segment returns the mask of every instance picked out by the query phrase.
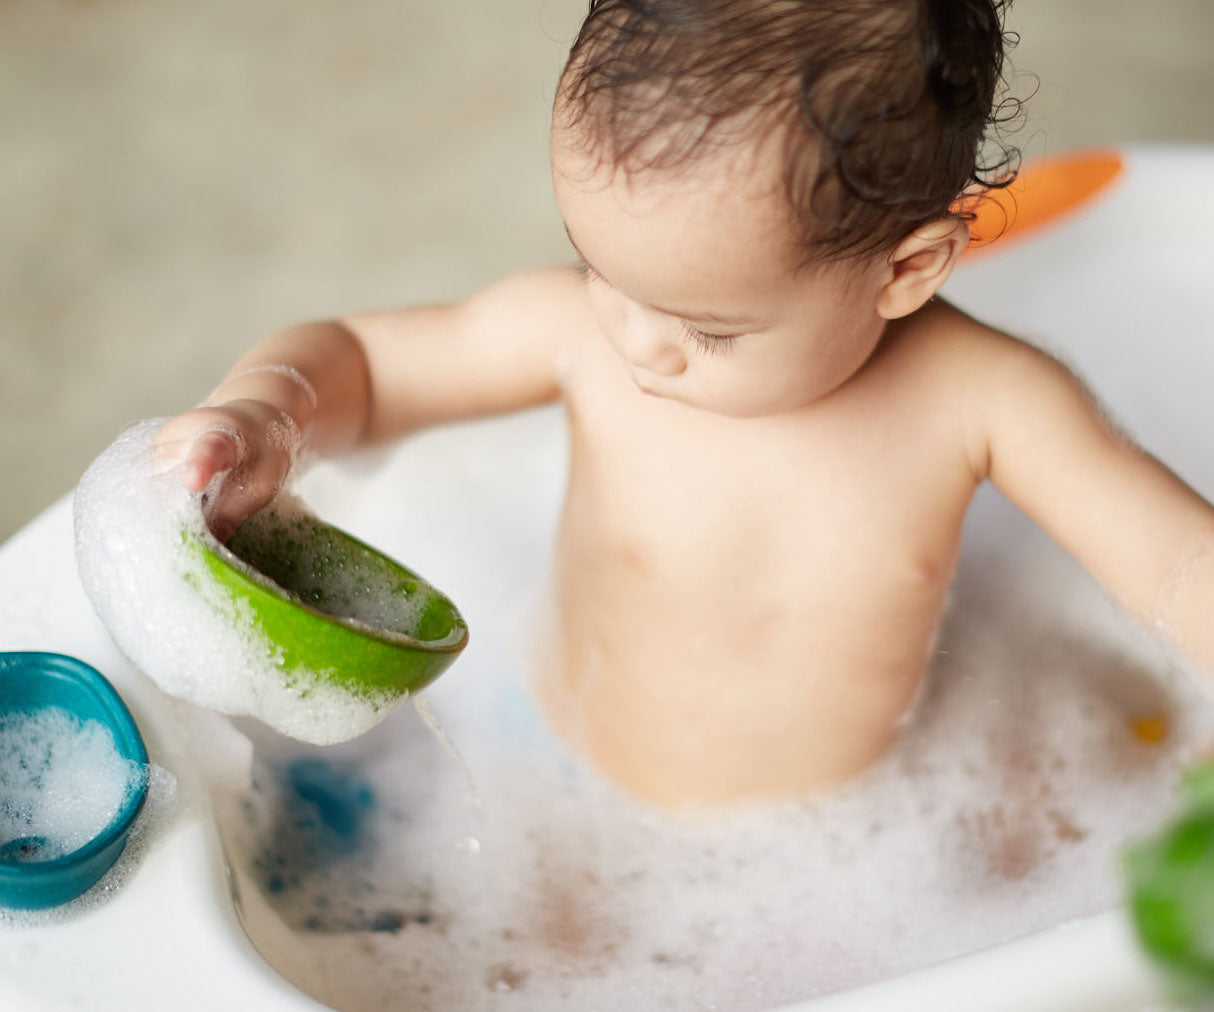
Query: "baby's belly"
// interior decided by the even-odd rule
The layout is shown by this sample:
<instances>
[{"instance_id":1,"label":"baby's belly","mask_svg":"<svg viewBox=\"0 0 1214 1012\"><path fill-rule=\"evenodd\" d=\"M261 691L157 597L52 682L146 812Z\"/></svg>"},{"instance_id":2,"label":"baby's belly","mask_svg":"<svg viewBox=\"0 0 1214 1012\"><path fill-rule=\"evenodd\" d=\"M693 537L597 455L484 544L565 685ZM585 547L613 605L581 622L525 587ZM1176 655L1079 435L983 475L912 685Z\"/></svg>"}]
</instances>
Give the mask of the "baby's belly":
<instances>
[{"instance_id":1,"label":"baby's belly","mask_svg":"<svg viewBox=\"0 0 1214 1012\"><path fill-rule=\"evenodd\" d=\"M540 679L540 695L554 724L569 743L628 791L667 807L706 806L744 799L796 796L845 778L867 766L889 746L926 669L955 556L953 547L935 557L895 543L877 544L862 532L738 518L719 531L680 514L662 517L658 506L638 514L612 516L593 495L574 487L566 504L558 549L557 600L561 638L558 657Z\"/></svg>"}]
</instances>

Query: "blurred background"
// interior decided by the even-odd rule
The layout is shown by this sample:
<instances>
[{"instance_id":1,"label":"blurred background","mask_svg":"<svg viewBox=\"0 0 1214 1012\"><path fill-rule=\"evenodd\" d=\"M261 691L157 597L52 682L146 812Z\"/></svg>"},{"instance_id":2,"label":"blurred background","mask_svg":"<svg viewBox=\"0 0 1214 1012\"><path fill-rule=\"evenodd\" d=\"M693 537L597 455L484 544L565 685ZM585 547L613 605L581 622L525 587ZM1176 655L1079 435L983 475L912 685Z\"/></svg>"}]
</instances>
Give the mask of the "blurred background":
<instances>
[{"instance_id":1,"label":"blurred background","mask_svg":"<svg viewBox=\"0 0 1214 1012\"><path fill-rule=\"evenodd\" d=\"M548 191L547 117L556 75L587 4L571 0L5 0L0 5L0 541L61 495L128 420L176 412L204 398L243 349L269 331L300 320L361 309L459 297L507 272L571 257ZM1129 142L1214 143L1214 4L1207 0L1016 0L1008 25L1022 37L1009 68L1015 94L1033 97L1016 140L1029 158L1070 148Z\"/></svg>"}]
</instances>

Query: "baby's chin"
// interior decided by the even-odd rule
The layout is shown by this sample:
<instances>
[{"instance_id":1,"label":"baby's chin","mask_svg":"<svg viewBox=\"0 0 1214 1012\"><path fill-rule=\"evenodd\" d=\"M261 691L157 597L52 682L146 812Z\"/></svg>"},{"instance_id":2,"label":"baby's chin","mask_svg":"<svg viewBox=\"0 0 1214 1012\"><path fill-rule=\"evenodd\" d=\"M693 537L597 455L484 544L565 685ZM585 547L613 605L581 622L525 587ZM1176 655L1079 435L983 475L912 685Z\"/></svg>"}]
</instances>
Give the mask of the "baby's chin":
<instances>
[{"instance_id":1,"label":"baby's chin","mask_svg":"<svg viewBox=\"0 0 1214 1012\"><path fill-rule=\"evenodd\" d=\"M699 398L690 393L686 402L720 416L740 420L770 418L795 415L800 412L812 409L828 400L837 393L845 389L856 374L854 373L837 382L828 382L820 386L766 394L758 393L747 396L730 397L726 395L714 396L706 391Z\"/></svg>"},{"instance_id":2,"label":"baby's chin","mask_svg":"<svg viewBox=\"0 0 1214 1012\"><path fill-rule=\"evenodd\" d=\"M819 394L814 391L785 391L778 395L760 391L732 392L703 388L688 376L668 377L631 367L629 371L637 391L646 399L674 403L721 417L742 420L757 419L794 413L827 396L831 390Z\"/></svg>"},{"instance_id":3,"label":"baby's chin","mask_svg":"<svg viewBox=\"0 0 1214 1012\"><path fill-rule=\"evenodd\" d=\"M751 400L739 401L702 395L692 391L655 391L641 387L641 392L647 397L669 401L720 417L738 420L755 420L792 414L808 406L813 399L801 398L796 399L756 401Z\"/></svg>"}]
</instances>

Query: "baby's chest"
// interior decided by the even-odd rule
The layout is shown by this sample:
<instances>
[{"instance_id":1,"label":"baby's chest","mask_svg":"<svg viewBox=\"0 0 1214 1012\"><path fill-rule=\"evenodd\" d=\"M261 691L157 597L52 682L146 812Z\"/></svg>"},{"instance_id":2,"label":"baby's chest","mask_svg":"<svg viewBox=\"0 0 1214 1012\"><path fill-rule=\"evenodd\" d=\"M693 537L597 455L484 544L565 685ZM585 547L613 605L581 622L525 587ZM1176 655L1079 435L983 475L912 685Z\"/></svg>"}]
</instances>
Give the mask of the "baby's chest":
<instances>
[{"instance_id":1,"label":"baby's chest","mask_svg":"<svg viewBox=\"0 0 1214 1012\"><path fill-rule=\"evenodd\" d=\"M947 448L921 445L923 438L892 424L802 426L693 416L649 403L633 416L573 416L571 475L565 517L565 547L600 572L688 595L710 596L756 589L803 599L863 595L883 586L921 585L949 579L962 521L974 485L949 460Z\"/></svg>"}]
</instances>

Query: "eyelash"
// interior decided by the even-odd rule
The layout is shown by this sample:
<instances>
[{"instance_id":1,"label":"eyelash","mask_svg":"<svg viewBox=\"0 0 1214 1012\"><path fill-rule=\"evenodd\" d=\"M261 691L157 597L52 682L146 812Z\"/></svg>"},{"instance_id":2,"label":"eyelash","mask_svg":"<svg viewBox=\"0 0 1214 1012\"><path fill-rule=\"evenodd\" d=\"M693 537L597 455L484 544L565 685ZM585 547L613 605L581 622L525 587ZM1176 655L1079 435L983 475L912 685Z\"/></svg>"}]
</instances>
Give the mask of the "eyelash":
<instances>
[{"instance_id":1,"label":"eyelash","mask_svg":"<svg viewBox=\"0 0 1214 1012\"><path fill-rule=\"evenodd\" d=\"M689 340L701 351L709 355L723 354L732 350L734 340L740 335L733 334L729 335L713 334L702 331L683 321L681 327L685 337Z\"/></svg>"},{"instance_id":2,"label":"eyelash","mask_svg":"<svg viewBox=\"0 0 1214 1012\"><path fill-rule=\"evenodd\" d=\"M684 321L680 321L681 330L684 337L701 351L709 355L722 354L732 350L732 343L740 335L734 334L723 335L705 332ZM586 280L592 280L605 283L605 279L592 267L579 257L577 268Z\"/></svg>"}]
</instances>

